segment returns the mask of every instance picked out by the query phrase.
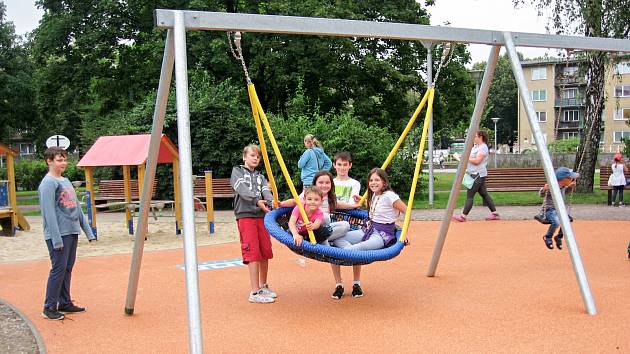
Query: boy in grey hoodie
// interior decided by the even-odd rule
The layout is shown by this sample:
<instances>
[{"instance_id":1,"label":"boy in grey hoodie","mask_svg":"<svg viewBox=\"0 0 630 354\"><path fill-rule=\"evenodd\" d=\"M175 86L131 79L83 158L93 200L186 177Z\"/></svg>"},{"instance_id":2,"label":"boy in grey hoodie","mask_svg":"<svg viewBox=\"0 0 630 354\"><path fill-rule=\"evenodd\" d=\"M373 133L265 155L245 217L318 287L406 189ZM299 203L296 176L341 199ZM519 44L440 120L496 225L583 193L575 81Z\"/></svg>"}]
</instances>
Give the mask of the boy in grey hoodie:
<instances>
[{"instance_id":1,"label":"boy in grey hoodie","mask_svg":"<svg viewBox=\"0 0 630 354\"><path fill-rule=\"evenodd\" d=\"M251 144L244 148L243 153L244 164L233 168L230 181L231 185L235 191L234 210L239 231L243 263L248 265L251 289L249 301L253 303L272 303L278 295L269 288L267 283L268 265L268 260L273 258L270 236L264 225L264 214L269 211L269 206L273 198L265 177L255 169L260 163L261 151L257 145Z\"/></svg>"},{"instance_id":2,"label":"boy in grey hoodie","mask_svg":"<svg viewBox=\"0 0 630 354\"><path fill-rule=\"evenodd\" d=\"M96 239L78 201L73 185L68 179L62 176L67 166L67 152L59 147L52 147L43 152L49 170L47 174L42 180L38 188L45 238L51 262L51 268L48 279L43 314L45 318L53 320L64 320L64 313L77 313L84 312L85 308L74 305L70 294L71 276L76 257L78 238L78 234L83 230L90 242Z\"/></svg>"}]
</instances>

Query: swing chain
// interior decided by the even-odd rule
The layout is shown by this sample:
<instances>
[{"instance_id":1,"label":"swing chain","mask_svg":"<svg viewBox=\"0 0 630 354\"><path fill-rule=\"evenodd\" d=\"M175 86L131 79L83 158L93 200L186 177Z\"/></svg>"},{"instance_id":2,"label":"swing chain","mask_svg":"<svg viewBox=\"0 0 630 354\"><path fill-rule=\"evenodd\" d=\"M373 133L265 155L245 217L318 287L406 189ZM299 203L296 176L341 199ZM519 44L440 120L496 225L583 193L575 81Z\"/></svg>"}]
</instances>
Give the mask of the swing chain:
<instances>
[{"instance_id":1,"label":"swing chain","mask_svg":"<svg viewBox=\"0 0 630 354\"><path fill-rule=\"evenodd\" d=\"M235 59L241 62L242 67L246 78L247 84L252 84L248 71L247 67L244 60L241 44L241 32L227 32L228 42L231 52ZM234 46L237 47L235 52ZM232 40L232 34L234 38ZM234 45L233 45L232 41L234 41Z\"/></svg>"},{"instance_id":2,"label":"swing chain","mask_svg":"<svg viewBox=\"0 0 630 354\"><path fill-rule=\"evenodd\" d=\"M452 43L448 42L443 45L442 52L442 54L439 65L437 69L436 74L431 85L431 87L435 87L435 85L438 79L441 72L441 69L450 61L452 57L454 52L453 48L451 48L451 44Z\"/></svg>"}]
</instances>

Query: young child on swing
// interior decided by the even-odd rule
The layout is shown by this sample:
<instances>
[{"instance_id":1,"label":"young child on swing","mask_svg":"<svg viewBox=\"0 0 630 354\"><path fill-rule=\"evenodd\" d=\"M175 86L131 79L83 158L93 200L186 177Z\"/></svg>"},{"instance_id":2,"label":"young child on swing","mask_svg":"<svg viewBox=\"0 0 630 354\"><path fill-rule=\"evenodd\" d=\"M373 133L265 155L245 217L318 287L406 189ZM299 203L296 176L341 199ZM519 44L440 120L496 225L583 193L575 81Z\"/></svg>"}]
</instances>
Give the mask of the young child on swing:
<instances>
[{"instance_id":1,"label":"young child on swing","mask_svg":"<svg viewBox=\"0 0 630 354\"><path fill-rule=\"evenodd\" d=\"M368 217L368 221L367 230L355 230L348 232L345 236L334 241L334 243L337 247L354 250L373 250L383 248L388 246L396 241L396 226L395 222L401 213L405 213L407 208L405 204L395 192L391 188L386 172L379 168L373 168L368 175L368 195L367 199Z\"/></svg>"},{"instance_id":2,"label":"young child on swing","mask_svg":"<svg viewBox=\"0 0 630 354\"><path fill-rule=\"evenodd\" d=\"M309 186L304 191L304 198L305 202L303 205L308 218L309 222L305 222L300 211L298 206L295 206L291 214L288 225L294 239L296 246L300 247L309 230L313 232L316 242L321 243L325 242L332 234L332 229L330 225L323 223L324 215L320 207L321 207L324 195L318 187L314 186Z\"/></svg>"},{"instance_id":3,"label":"young child on swing","mask_svg":"<svg viewBox=\"0 0 630 354\"><path fill-rule=\"evenodd\" d=\"M545 198L543 204L543 208L545 211L545 217L550 223L547 233L543 237L544 243L548 249L554 249L552 238L555 242L557 248L562 249L563 230L561 228L556 236L554 236L555 230L559 227L560 223L553 201L553 197L549 190L549 185L545 184L539 191L539 195ZM555 171L555 175L559 184L563 196L576 186L576 179L579 178L579 174L566 167L560 167Z\"/></svg>"}]
</instances>

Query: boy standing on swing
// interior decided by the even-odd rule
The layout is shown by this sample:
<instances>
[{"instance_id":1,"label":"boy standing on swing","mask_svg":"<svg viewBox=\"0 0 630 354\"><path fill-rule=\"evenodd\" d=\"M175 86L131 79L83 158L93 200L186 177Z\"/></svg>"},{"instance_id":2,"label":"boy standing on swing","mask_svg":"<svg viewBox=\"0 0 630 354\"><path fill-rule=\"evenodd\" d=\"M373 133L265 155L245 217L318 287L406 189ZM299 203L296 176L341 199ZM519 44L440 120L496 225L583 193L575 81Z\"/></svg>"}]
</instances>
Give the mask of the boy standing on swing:
<instances>
[{"instance_id":1,"label":"boy standing on swing","mask_svg":"<svg viewBox=\"0 0 630 354\"><path fill-rule=\"evenodd\" d=\"M560 223L553 201L553 197L549 191L549 185L545 184L539 191L540 196L544 197L543 208L545 211L545 217L550 223L547 233L543 237L545 244L548 249L554 249L552 238L555 242L558 249L562 249L563 231L561 227L558 233L554 238L555 230L559 227ZM562 193L563 197L572 189L576 187L576 179L579 178L579 174L566 167L560 167L554 172Z\"/></svg>"}]
</instances>

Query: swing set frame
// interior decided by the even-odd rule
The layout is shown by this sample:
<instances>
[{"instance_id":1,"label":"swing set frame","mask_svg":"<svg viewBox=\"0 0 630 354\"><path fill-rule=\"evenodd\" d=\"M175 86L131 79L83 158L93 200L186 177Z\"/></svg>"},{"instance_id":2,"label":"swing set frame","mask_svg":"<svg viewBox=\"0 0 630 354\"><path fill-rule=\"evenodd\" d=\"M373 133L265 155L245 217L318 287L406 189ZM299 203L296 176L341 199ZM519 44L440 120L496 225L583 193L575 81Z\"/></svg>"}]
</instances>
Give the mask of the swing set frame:
<instances>
[{"instance_id":1,"label":"swing set frame","mask_svg":"<svg viewBox=\"0 0 630 354\"><path fill-rule=\"evenodd\" d=\"M189 349L190 353L203 353L195 234L192 173L186 39L186 30L234 31L346 37L364 37L418 41L423 44L428 43L453 42L471 44L483 44L492 46L469 126L464 150L451 191L427 275L431 277L435 274L473 143L473 132L477 132L501 47L505 47L516 79L521 98L524 102L528 118L560 219L587 314L593 315L597 313L577 244L553 169L552 162L544 141L524 75L516 50L516 46L574 49L623 53L630 53L630 40L511 32L396 23L285 16L226 13L159 9L153 13L156 27L167 30L163 59L153 119L150 147L143 184L152 185L155 178L157 156L172 75L175 67L178 139L181 173L180 185L182 206L188 317ZM151 197L151 189L145 188L142 192L140 208L124 313L132 316L134 309Z\"/></svg>"}]
</instances>

